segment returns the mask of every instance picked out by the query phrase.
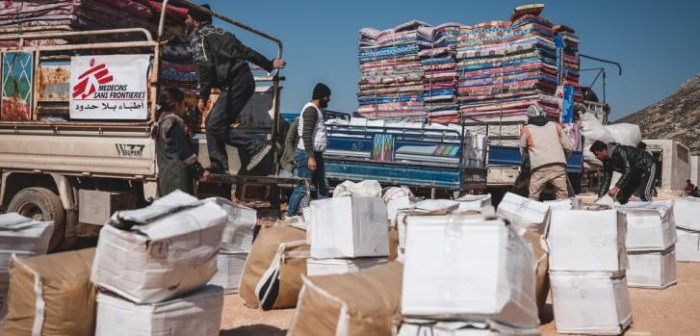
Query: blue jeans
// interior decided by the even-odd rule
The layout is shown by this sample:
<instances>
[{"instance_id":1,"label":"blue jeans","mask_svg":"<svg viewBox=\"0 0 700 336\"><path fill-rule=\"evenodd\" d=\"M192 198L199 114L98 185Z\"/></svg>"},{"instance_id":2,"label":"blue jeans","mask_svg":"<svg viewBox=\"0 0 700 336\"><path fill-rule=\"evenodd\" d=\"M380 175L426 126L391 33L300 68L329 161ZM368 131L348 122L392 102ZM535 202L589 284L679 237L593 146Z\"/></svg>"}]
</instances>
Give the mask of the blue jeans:
<instances>
[{"instance_id":1,"label":"blue jeans","mask_svg":"<svg viewBox=\"0 0 700 336\"><path fill-rule=\"evenodd\" d=\"M297 148L294 155L294 159L296 163L296 176L303 178L311 178L311 182L315 187L317 192L317 196L319 199L328 197L329 186L325 176L325 170L323 158L323 153L319 152L315 152L314 155L317 165L316 171L312 174L308 168L308 159L305 152ZM288 216L294 216L299 215L300 206L303 198L307 195L308 192L304 184L296 185L290 198L289 203ZM306 200L305 205L308 205L309 200Z\"/></svg>"}]
</instances>

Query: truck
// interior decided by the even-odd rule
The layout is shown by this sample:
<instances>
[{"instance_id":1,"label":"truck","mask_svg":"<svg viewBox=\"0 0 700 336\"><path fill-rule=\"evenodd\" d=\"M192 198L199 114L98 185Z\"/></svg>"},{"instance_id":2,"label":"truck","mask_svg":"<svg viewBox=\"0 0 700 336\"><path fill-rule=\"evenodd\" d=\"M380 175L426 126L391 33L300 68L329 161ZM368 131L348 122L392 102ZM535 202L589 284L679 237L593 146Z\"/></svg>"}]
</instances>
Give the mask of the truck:
<instances>
[{"instance_id":1,"label":"truck","mask_svg":"<svg viewBox=\"0 0 700 336\"><path fill-rule=\"evenodd\" d=\"M153 31L141 27L80 31L19 32L0 35L0 40L15 45L1 48L3 84L0 125L0 203L4 209L42 220L53 220L54 231L50 244L51 251L68 246L83 237L94 237L113 211L134 208L158 197L155 141L151 135L156 126L157 94L166 84L160 71L167 42L163 33L170 11L161 10L154 38ZM85 98L90 86L120 70L99 69L97 65L110 58L133 60L146 59L147 73L132 85L143 88L142 98L146 106L128 103L76 103L77 98ZM279 103L282 77L277 73L260 75L256 72L256 93L241 117L242 128L258 136L276 141L279 121ZM178 5L193 10L209 12L222 21L252 33L277 45L277 57L282 57L283 43L273 36L188 1L177 1ZM87 112L91 109L137 109L144 111L143 116L134 120L83 118L76 112ZM194 128L200 161L205 167L208 163L206 141L201 129ZM232 172L237 172L240 164L234 148L227 148ZM77 61L85 61L97 69L75 74ZM62 44L33 43L33 41L61 38ZM227 179L224 175L219 181L242 181L244 176ZM168 0L162 0L162 8L168 8ZM76 80L87 78L76 86ZM269 175L269 169L258 175Z\"/></svg>"}]
</instances>

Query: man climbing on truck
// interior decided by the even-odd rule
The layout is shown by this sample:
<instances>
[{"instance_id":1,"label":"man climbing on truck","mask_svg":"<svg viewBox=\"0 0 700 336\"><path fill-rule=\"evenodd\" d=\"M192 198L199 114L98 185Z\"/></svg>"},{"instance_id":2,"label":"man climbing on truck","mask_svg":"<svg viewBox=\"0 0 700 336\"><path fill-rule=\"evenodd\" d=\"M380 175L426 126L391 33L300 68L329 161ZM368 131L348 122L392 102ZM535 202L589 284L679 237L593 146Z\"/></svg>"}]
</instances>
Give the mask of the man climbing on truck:
<instances>
[{"instance_id":1,"label":"man climbing on truck","mask_svg":"<svg viewBox=\"0 0 700 336\"><path fill-rule=\"evenodd\" d=\"M589 149L595 155L597 159L603 162L604 176L598 195L602 198L606 193L610 196L617 199L621 204L626 204L632 195L636 192L642 201L652 201L651 194L656 174L656 165L654 157L649 153L634 147L621 145L616 143L606 144L600 141L595 141ZM611 190L610 187L613 171L621 172L622 176Z\"/></svg>"},{"instance_id":2,"label":"man climbing on truck","mask_svg":"<svg viewBox=\"0 0 700 336\"><path fill-rule=\"evenodd\" d=\"M208 151L211 164L208 170L213 173L226 173L229 167L225 145L229 144L244 152L250 159L246 170L252 170L258 165L271 149L271 145L258 142L241 130L230 128L231 124L238 116L254 93L255 89L255 82L248 62L252 62L269 72L283 68L286 63L281 59L269 60L264 56L240 42L233 34L222 29L213 27L211 14L197 11L190 11L185 24L191 31L189 37L191 50L198 69L199 94L198 109L203 111L210 96L211 89L215 87L221 89L221 94L211 109L206 120L206 134Z\"/></svg>"},{"instance_id":3,"label":"man climbing on truck","mask_svg":"<svg viewBox=\"0 0 700 336\"><path fill-rule=\"evenodd\" d=\"M520 145L523 156L530 159L531 174L529 182L529 199L539 200L540 195L547 184L551 184L554 189L556 199L563 199L568 197L566 166L566 156L571 153L572 147L570 141L559 124L549 121L544 117L542 107L533 104L527 110L528 124L521 129Z\"/></svg>"}]
</instances>

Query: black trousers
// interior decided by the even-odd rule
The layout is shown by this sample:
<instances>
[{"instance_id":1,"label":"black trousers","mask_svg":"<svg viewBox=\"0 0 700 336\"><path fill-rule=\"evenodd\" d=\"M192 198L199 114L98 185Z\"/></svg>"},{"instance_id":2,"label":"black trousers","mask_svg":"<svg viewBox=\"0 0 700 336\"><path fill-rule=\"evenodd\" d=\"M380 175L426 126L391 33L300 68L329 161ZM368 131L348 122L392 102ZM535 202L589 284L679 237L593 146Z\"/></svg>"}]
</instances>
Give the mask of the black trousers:
<instances>
[{"instance_id":1,"label":"black trousers","mask_svg":"<svg viewBox=\"0 0 700 336\"><path fill-rule=\"evenodd\" d=\"M653 188L656 175L656 165L652 165L645 170L634 173L628 184L620 190L617 196L617 200L622 204L626 204L632 195L636 193L642 201L652 201L652 197L651 195Z\"/></svg>"},{"instance_id":2,"label":"black trousers","mask_svg":"<svg viewBox=\"0 0 700 336\"><path fill-rule=\"evenodd\" d=\"M249 71L234 77L230 86L222 89L221 94L213 106L208 116L206 123L206 134L208 151L211 164L209 168L214 172L227 172L229 168L228 163L228 158L225 146L227 144L235 147L249 157L253 155L257 150L257 145L254 139L241 130L230 127L255 92L255 83L252 75Z\"/></svg>"}]
</instances>

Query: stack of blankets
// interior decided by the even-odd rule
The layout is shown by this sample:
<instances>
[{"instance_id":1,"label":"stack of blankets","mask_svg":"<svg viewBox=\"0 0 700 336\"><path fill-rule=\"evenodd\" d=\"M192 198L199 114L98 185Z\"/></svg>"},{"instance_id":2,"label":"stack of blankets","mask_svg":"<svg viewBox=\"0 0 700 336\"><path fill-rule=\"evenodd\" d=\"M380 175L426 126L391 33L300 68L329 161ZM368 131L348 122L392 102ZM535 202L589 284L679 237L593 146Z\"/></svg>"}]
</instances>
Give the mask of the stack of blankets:
<instances>
[{"instance_id":1,"label":"stack of blankets","mask_svg":"<svg viewBox=\"0 0 700 336\"><path fill-rule=\"evenodd\" d=\"M162 1L148 0L35 0L33 1L3 1L0 5L0 36L15 36L19 33L101 30L123 28L145 28L155 35L162 8ZM166 19L165 39L169 41L163 52L163 59L160 78L167 86L192 89L196 86L196 72L186 39L184 25L189 9L183 6L168 5ZM38 39L27 39L25 45L35 46L60 45L71 43L81 43L115 41L130 39L135 40L134 36L116 35L103 35ZM0 46L17 46L17 40L0 40Z\"/></svg>"},{"instance_id":2,"label":"stack of blankets","mask_svg":"<svg viewBox=\"0 0 700 336\"><path fill-rule=\"evenodd\" d=\"M36 0L34 1L4 1L0 7L0 33L4 34L20 32L43 31L73 31L139 27L155 32L162 5L161 1L149 0ZM168 5L168 26L183 24L186 19L188 10L184 8ZM58 39L34 43L55 44L66 43Z\"/></svg>"},{"instance_id":3,"label":"stack of blankets","mask_svg":"<svg viewBox=\"0 0 700 336\"><path fill-rule=\"evenodd\" d=\"M460 38L459 61L460 82L458 91L461 104L461 111L466 118L484 121L505 120L521 120L525 118L527 109L531 104L537 104L543 107L546 114L551 117L558 117L560 112L559 102L554 95L558 84L556 47L553 40L552 25L550 21L535 15L526 15L511 22L493 22L477 25L466 29Z\"/></svg>"},{"instance_id":4,"label":"stack of blankets","mask_svg":"<svg viewBox=\"0 0 700 336\"><path fill-rule=\"evenodd\" d=\"M547 117L556 120L560 119L563 100L561 94L557 95L563 85L574 87L575 101L582 100L579 79L578 39L573 29L562 25L555 25L549 20L540 16L544 5L527 5L516 8L508 21L494 21L468 26L450 23L434 27L422 26L410 31L412 39L400 38L409 35L407 30L398 28L382 32L366 28L361 31L360 66L362 73L359 98L359 113L364 117L378 119L395 119L399 117L424 117L425 121L447 124L473 120L482 121L525 121L528 106L535 104L542 107ZM418 77L424 85L422 95L416 96ZM415 69L414 52L418 57L422 71ZM410 48L402 52L390 48ZM401 73L400 80L396 80L397 73Z\"/></svg>"},{"instance_id":5,"label":"stack of blankets","mask_svg":"<svg viewBox=\"0 0 700 336\"><path fill-rule=\"evenodd\" d=\"M459 107L456 103L457 66L456 59L456 49L460 32L460 24L448 23L435 27L432 31L432 48L423 50L419 54L420 60L424 74L424 89L423 98L429 122L446 123L456 118L459 113Z\"/></svg>"},{"instance_id":6,"label":"stack of blankets","mask_svg":"<svg viewBox=\"0 0 700 336\"><path fill-rule=\"evenodd\" d=\"M556 34L555 41L558 49L561 49L561 53L558 53L559 59L558 65L560 77L559 80L563 85L574 87L574 95L577 101L583 100L583 93L579 83L580 61L578 55L579 39L574 29L564 25L555 25L552 30Z\"/></svg>"},{"instance_id":7,"label":"stack of blankets","mask_svg":"<svg viewBox=\"0 0 700 336\"><path fill-rule=\"evenodd\" d=\"M392 29L381 31L370 28L363 28L360 32L359 58L360 62L361 78L359 85L358 101L360 106L357 112L365 118L412 121L425 120L426 116L423 99L424 83L424 73L419 57L421 51L432 47L432 30L423 28L431 28L429 24L418 21L410 21Z\"/></svg>"}]
</instances>

